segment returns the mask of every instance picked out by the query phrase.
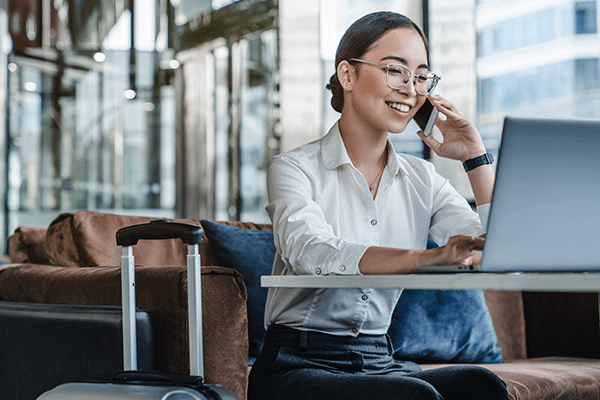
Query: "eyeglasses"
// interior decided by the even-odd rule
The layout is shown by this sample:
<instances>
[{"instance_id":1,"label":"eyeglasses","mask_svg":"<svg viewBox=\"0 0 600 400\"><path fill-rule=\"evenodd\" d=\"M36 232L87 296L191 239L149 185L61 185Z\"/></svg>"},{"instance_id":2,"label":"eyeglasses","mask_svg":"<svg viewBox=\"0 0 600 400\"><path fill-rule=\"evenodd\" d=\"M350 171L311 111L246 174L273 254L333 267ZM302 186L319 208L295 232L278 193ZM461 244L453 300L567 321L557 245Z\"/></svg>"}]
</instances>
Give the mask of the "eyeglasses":
<instances>
[{"instance_id":1,"label":"eyeglasses","mask_svg":"<svg viewBox=\"0 0 600 400\"><path fill-rule=\"evenodd\" d=\"M389 87L393 89L402 89L406 87L414 75L415 79L414 83L417 93L421 95L429 95L435 88L441 78L440 76L430 72L425 73L415 74L405 66L400 64L387 64L372 62L360 59L352 58L349 61L361 62L378 66L385 67L386 75L386 80Z\"/></svg>"}]
</instances>

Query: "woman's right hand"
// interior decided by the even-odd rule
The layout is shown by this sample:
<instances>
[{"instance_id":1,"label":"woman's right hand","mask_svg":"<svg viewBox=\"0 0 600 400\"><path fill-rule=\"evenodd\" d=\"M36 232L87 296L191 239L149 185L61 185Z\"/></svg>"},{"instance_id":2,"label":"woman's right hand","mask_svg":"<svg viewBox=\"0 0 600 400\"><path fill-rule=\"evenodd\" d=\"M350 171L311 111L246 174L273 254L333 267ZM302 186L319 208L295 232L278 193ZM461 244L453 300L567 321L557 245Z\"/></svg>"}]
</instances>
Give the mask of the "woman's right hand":
<instances>
[{"instance_id":1,"label":"woman's right hand","mask_svg":"<svg viewBox=\"0 0 600 400\"><path fill-rule=\"evenodd\" d=\"M464 235L451 236L446 245L444 245L430 251L437 253L438 260L428 265L460 265L479 264L481 261L481 257L476 257L477 253L483 250L485 239L483 235L479 237Z\"/></svg>"}]
</instances>

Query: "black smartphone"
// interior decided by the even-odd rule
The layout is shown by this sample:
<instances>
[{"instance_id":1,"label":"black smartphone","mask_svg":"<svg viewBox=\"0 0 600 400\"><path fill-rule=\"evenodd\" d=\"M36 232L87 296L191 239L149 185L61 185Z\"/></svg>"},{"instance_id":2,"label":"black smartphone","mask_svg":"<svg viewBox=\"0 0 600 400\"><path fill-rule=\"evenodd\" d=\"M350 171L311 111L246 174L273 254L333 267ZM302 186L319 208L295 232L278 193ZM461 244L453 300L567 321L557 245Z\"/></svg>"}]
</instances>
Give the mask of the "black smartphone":
<instances>
[{"instance_id":1,"label":"black smartphone","mask_svg":"<svg viewBox=\"0 0 600 400\"><path fill-rule=\"evenodd\" d=\"M423 132L425 136L431 135L433 128L439 112L427 98L425 102L417 112L413 118Z\"/></svg>"}]
</instances>

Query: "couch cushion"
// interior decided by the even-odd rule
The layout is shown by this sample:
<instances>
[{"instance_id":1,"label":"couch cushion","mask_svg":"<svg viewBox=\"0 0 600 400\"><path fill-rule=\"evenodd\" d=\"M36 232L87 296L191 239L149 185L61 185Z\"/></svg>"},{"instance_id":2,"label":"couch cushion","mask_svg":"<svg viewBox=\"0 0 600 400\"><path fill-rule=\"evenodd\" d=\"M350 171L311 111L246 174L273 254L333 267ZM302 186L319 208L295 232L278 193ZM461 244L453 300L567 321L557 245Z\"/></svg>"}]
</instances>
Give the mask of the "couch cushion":
<instances>
[{"instance_id":1,"label":"couch cushion","mask_svg":"<svg viewBox=\"0 0 600 400\"><path fill-rule=\"evenodd\" d=\"M550 357L522 360L501 364L483 365L495 373L507 384L507 388L511 400L533 400L546 399L579 400L600 399L600 360L593 359Z\"/></svg>"},{"instance_id":2,"label":"couch cushion","mask_svg":"<svg viewBox=\"0 0 600 400\"><path fill-rule=\"evenodd\" d=\"M204 229L213 254L215 256L217 265L235 268L243 275L248 297L247 303L249 346L249 357L252 364L262 349L265 334L264 323L264 313L268 289L260 286L260 276L271 274L275 251L272 231L249 229L202 220L201 224Z\"/></svg>"},{"instance_id":3,"label":"couch cushion","mask_svg":"<svg viewBox=\"0 0 600 400\"><path fill-rule=\"evenodd\" d=\"M87 211L60 214L47 229L44 246L52 265L72 267L120 266L121 249L116 243L115 235L118 229L130 225L148 222L155 218L135 216L129 216ZM177 239L153 241L142 240L133 248L136 265L186 265L187 246ZM199 225L199 220L175 220L194 224Z\"/></svg>"},{"instance_id":4,"label":"couch cushion","mask_svg":"<svg viewBox=\"0 0 600 400\"><path fill-rule=\"evenodd\" d=\"M46 228L28 227L20 227L15 230L14 235L11 235L8 241L8 254L9 258L12 263L26 263L49 264L50 260L44 246L45 235L47 230Z\"/></svg>"}]
</instances>

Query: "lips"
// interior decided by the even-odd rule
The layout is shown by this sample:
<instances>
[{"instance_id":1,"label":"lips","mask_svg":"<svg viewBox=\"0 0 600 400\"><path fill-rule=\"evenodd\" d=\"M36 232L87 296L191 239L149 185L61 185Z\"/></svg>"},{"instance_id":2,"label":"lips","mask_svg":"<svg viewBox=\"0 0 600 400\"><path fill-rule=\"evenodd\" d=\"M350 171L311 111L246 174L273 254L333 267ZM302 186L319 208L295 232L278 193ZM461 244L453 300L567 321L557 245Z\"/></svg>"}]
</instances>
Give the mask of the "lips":
<instances>
[{"instance_id":1,"label":"lips","mask_svg":"<svg viewBox=\"0 0 600 400\"><path fill-rule=\"evenodd\" d=\"M391 108L397 111L404 112L402 113L407 113L410 111L411 107L405 104L400 103L386 102L387 105Z\"/></svg>"}]
</instances>

